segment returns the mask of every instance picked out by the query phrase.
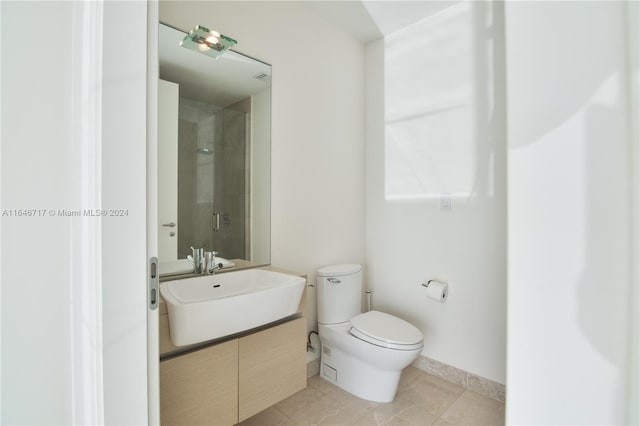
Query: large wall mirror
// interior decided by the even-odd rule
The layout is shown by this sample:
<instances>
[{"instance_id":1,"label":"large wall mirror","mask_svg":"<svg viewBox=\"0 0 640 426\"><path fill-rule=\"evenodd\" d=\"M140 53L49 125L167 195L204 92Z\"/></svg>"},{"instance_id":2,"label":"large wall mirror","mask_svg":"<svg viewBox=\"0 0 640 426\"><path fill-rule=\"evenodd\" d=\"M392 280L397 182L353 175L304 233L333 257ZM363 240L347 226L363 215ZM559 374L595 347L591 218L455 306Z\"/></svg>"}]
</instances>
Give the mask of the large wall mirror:
<instances>
[{"instance_id":1,"label":"large wall mirror","mask_svg":"<svg viewBox=\"0 0 640 426\"><path fill-rule=\"evenodd\" d=\"M161 23L159 27L158 149L158 173L159 223L158 236L160 271L162 276L189 274L193 268L187 259L192 247L218 252L226 268L246 268L270 263L270 178L271 66L234 51L228 51L216 59L179 46L186 33Z\"/></svg>"}]
</instances>

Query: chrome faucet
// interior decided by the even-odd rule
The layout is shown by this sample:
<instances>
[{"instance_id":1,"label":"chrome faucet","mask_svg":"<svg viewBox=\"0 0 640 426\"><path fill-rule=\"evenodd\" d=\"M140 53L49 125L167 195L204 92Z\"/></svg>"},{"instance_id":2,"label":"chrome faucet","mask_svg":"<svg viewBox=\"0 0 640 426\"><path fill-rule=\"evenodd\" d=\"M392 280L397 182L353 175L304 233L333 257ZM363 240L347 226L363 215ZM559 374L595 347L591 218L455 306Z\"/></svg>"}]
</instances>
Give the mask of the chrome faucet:
<instances>
[{"instance_id":1,"label":"chrome faucet","mask_svg":"<svg viewBox=\"0 0 640 426\"><path fill-rule=\"evenodd\" d=\"M207 275L214 275L216 270L222 269L223 265L222 263L216 263L215 257L218 253L214 251L205 252L204 257L205 258L204 265L204 273Z\"/></svg>"},{"instance_id":2,"label":"chrome faucet","mask_svg":"<svg viewBox=\"0 0 640 426\"><path fill-rule=\"evenodd\" d=\"M200 275L200 274L211 275L215 274L215 271L223 268L223 263L216 263L215 257L218 253L214 251L205 252L203 248L197 249L191 247L192 251L192 255L188 255L187 258L193 266L193 273Z\"/></svg>"},{"instance_id":3,"label":"chrome faucet","mask_svg":"<svg viewBox=\"0 0 640 426\"><path fill-rule=\"evenodd\" d=\"M205 261L204 252L204 248L195 249L192 245L191 247L192 251L192 255L188 255L187 258L192 265L194 274L202 274L204 271L204 259Z\"/></svg>"}]
</instances>

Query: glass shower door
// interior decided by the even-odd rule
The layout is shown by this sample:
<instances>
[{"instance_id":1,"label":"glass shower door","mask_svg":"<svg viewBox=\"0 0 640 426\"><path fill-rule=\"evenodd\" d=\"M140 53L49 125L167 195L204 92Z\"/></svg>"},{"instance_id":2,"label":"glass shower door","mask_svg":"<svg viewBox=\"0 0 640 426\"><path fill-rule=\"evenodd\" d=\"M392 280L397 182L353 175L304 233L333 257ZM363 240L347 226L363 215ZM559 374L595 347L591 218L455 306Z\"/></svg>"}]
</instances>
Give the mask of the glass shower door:
<instances>
[{"instance_id":1,"label":"glass shower door","mask_svg":"<svg viewBox=\"0 0 640 426\"><path fill-rule=\"evenodd\" d=\"M178 180L178 219L182 226L178 241L179 257L185 256L191 252L190 246L217 251L221 257L232 259L247 259L247 218L249 197L247 173L248 149L247 113L228 108L221 108L201 102L181 98L180 102Z\"/></svg>"}]
</instances>

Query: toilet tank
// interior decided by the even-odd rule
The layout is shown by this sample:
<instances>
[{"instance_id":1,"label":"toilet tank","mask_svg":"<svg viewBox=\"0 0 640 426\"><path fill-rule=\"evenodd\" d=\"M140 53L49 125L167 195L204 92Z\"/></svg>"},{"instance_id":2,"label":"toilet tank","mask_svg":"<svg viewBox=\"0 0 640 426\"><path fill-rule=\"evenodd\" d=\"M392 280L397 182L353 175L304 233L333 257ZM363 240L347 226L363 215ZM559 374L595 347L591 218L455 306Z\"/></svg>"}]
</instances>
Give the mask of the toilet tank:
<instances>
[{"instance_id":1,"label":"toilet tank","mask_svg":"<svg viewBox=\"0 0 640 426\"><path fill-rule=\"evenodd\" d=\"M342 264L326 266L317 270L316 286L317 294L318 322L321 324L334 324L348 321L361 313L362 269L360 265L356 264Z\"/></svg>"}]
</instances>

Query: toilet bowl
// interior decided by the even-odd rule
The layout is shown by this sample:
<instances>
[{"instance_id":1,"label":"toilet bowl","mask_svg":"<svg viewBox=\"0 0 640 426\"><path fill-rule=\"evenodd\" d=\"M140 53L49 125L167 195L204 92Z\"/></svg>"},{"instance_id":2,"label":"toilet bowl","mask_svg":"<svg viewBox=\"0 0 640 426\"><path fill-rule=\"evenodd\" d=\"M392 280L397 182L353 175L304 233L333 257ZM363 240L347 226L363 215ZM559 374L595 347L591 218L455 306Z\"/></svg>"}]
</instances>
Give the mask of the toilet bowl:
<instances>
[{"instance_id":1,"label":"toilet bowl","mask_svg":"<svg viewBox=\"0 0 640 426\"><path fill-rule=\"evenodd\" d=\"M399 318L382 312L374 311L360 313L362 272L360 265L354 264L328 266L317 271L317 284L319 333L322 345L320 377L363 399L379 402L389 402L394 399L402 370L417 358L423 347L423 336L415 326Z\"/></svg>"}]
</instances>

